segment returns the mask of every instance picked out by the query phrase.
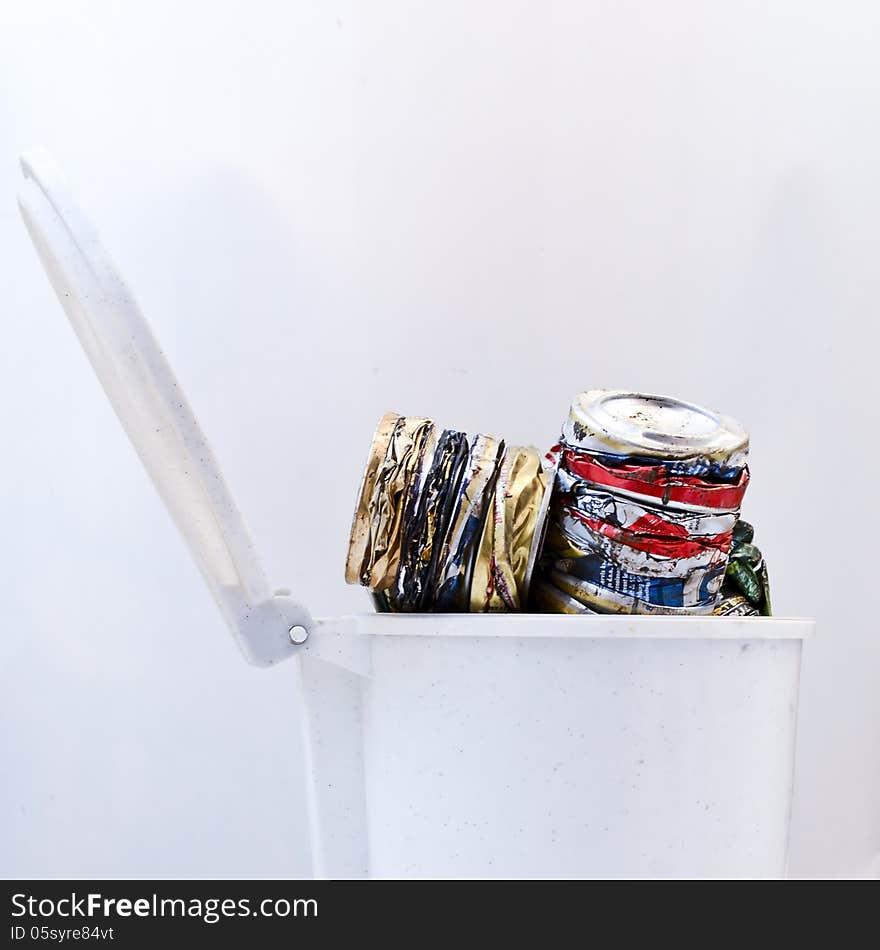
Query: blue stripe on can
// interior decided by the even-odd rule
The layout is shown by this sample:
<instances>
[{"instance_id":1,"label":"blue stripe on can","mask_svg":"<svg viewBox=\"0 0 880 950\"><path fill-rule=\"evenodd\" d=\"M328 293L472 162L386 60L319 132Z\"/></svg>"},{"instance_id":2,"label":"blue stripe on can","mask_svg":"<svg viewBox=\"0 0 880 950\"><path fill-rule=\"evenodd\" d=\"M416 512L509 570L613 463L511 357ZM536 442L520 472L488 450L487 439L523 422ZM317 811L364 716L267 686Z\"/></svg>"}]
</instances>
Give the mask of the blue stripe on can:
<instances>
[{"instance_id":1,"label":"blue stripe on can","mask_svg":"<svg viewBox=\"0 0 880 950\"><path fill-rule=\"evenodd\" d=\"M612 594L621 595L656 607L687 608L710 607L714 605L724 572L724 566L702 572L700 583L694 587L691 577L652 577L630 572L613 563L598 553L586 553L581 557L557 562L554 566L560 571L584 580Z\"/></svg>"}]
</instances>

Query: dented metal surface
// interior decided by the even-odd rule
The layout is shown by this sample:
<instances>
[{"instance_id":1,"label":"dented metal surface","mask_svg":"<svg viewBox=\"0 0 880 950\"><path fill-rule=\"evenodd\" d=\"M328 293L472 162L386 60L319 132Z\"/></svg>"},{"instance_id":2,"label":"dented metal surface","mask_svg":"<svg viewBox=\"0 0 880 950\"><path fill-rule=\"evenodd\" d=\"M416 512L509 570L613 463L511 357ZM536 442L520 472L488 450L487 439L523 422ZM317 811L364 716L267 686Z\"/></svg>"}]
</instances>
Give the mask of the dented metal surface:
<instances>
[{"instance_id":1,"label":"dented metal surface","mask_svg":"<svg viewBox=\"0 0 880 950\"><path fill-rule=\"evenodd\" d=\"M748 433L738 422L709 409L671 397L641 394L622 390L590 390L576 395L563 428L562 440L570 447L587 452L608 453L619 456L644 456L666 460L691 460L692 464L720 463L738 468L745 464L748 452Z\"/></svg>"},{"instance_id":2,"label":"dented metal surface","mask_svg":"<svg viewBox=\"0 0 880 950\"><path fill-rule=\"evenodd\" d=\"M546 541L542 554L542 578L595 611L622 613L712 613L721 596L739 510L749 479L747 462L748 434L738 423L715 412L676 399L616 391L594 390L575 396L559 442L547 455L559 460ZM746 595L756 596L750 564L732 568L740 577L739 586L752 583Z\"/></svg>"},{"instance_id":3,"label":"dented metal surface","mask_svg":"<svg viewBox=\"0 0 880 950\"><path fill-rule=\"evenodd\" d=\"M530 567L534 565L531 557L538 534L536 530L541 513L547 485L547 478L539 453L531 447L514 447L507 449L498 473L492 508L485 522L470 589L471 608L473 612L521 610L528 593Z\"/></svg>"},{"instance_id":4,"label":"dented metal surface","mask_svg":"<svg viewBox=\"0 0 880 950\"><path fill-rule=\"evenodd\" d=\"M434 605L437 610L444 612L461 612L467 610L475 557L477 553L485 520L489 515L496 481L505 446L494 437L479 434L474 438L464 476L460 482L455 507L444 544L437 580Z\"/></svg>"},{"instance_id":5,"label":"dented metal surface","mask_svg":"<svg viewBox=\"0 0 880 950\"><path fill-rule=\"evenodd\" d=\"M489 434L470 437L456 430L441 430L432 420L387 414L380 422L373 439L353 523L346 566L346 579L369 588L377 611L475 612L525 609L531 572L537 560L553 482L537 449L509 445Z\"/></svg>"},{"instance_id":6,"label":"dented metal surface","mask_svg":"<svg viewBox=\"0 0 880 950\"><path fill-rule=\"evenodd\" d=\"M424 609L433 602L433 585L455 501L456 495L468 458L467 436L461 432L446 429L438 439L431 463L421 487L420 497L413 517L406 527L396 601L398 609L408 611Z\"/></svg>"},{"instance_id":7,"label":"dented metal surface","mask_svg":"<svg viewBox=\"0 0 880 950\"><path fill-rule=\"evenodd\" d=\"M345 573L346 581L350 584L355 584L360 582L370 538L370 520L369 507L374 491L377 471L384 460L392 434L400 417L397 413L389 412L382 416L375 430L371 444L370 452L361 483L351 528Z\"/></svg>"},{"instance_id":8,"label":"dented metal surface","mask_svg":"<svg viewBox=\"0 0 880 950\"><path fill-rule=\"evenodd\" d=\"M370 531L366 555L360 578L372 591L385 591L395 583L399 567L403 527L406 514L412 504L414 488L420 478L425 446L433 427L431 420L419 418L409 419L401 417L398 421L391 436L385 456L377 471L372 496L368 505Z\"/></svg>"},{"instance_id":9,"label":"dented metal surface","mask_svg":"<svg viewBox=\"0 0 880 950\"><path fill-rule=\"evenodd\" d=\"M494 436L443 429L429 419L385 414L375 432L353 522L345 578L368 588L379 611L497 612L530 610L565 613L713 614L740 616L770 612L768 573L750 525L739 519L739 510L749 481L747 432L731 418L677 399L613 390L592 390L575 396L559 441L542 458L536 449L509 445Z\"/></svg>"}]
</instances>

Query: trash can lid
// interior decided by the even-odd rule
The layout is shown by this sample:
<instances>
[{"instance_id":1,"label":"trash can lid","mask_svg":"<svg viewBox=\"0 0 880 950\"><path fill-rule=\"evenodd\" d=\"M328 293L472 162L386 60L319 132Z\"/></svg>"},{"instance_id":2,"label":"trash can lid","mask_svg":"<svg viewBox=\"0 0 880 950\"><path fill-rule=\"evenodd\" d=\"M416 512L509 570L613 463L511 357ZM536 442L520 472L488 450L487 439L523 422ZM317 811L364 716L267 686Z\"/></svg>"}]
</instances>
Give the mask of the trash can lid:
<instances>
[{"instance_id":1,"label":"trash can lid","mask_svg":"<svg viewBox=\"0 0 880 950\"><path fill-rule=\"evenodd\" d=\"M122 424L197 563L210 590L248 661L265 666L294 655L307 637L313 622L308 610L282 591L273 594L240 514L207 441L182 390L127 285L102 246L95 229L77 205L57 164L41 149L22 156L24 177L18 196L20 211L53 287Z\"/></svg>"}]
</instances>

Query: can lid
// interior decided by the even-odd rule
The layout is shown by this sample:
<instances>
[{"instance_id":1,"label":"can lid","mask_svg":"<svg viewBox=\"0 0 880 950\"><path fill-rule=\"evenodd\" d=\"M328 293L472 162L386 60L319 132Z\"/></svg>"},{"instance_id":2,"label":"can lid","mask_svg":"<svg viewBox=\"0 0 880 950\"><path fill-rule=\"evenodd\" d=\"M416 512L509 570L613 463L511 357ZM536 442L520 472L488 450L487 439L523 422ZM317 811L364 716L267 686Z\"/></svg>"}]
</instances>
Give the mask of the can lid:
<instances>
[{"instance_id":1,"label":"can lid","mask_svg":"<svg viewBox=\"0 0 880 950\"><path fill-rule=\"evenodd\" d=\"M735 464L745 464L748 451L748 434L738 422L714 411L671 397L641 394L622 390L591 390L575 396L563 428L562 439L573 448L620 455L678 459L698 457Z\"/></svg>"}]
</instances>

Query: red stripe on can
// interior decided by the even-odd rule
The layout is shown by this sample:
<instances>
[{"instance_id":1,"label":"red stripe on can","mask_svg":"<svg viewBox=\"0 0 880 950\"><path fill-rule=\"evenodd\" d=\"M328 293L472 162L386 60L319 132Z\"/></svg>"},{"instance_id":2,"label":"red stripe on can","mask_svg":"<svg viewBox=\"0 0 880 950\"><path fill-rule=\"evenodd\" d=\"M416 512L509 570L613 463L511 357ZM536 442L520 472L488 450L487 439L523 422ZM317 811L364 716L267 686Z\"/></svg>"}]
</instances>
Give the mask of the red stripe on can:
<instances>
[{"instance_id":1,"label":"red stripe on can","mask_svg":"<svg viewBox=\"0 0 880 950\"><path fill-rule=\"evenodd\" d=\"M627 529L603 521L591 519L578 509L568 508L569 513L589 527L593 531L630 548L668 559L688 558L697 556L712 548L726 554L731 546L732 532L719 535L693 537L676 533L679 526L666 524L660 519L655 520L673 530L666 532L656 532L651 530L652 526L640 524L649 520L643 518Z\"/></svg>"},{"instance_id":2,"label":"red stripe on can","mask_svg":"<svg viewBox=\"0 0 880 950\"><path fill-rule=\"evenodd\" d=\"M631 492L660 500L664 504L682 503L712 509L735 509L740 506L749 480L748 469L744 467L736 483L730 484L719 484L707 482L695 476L671 475L663 466L643 466L628 464L612 467L604 465L589 455L566 449L563 454L563 463L570 473L595 485Z\"/></svg>"}]
</instances>

